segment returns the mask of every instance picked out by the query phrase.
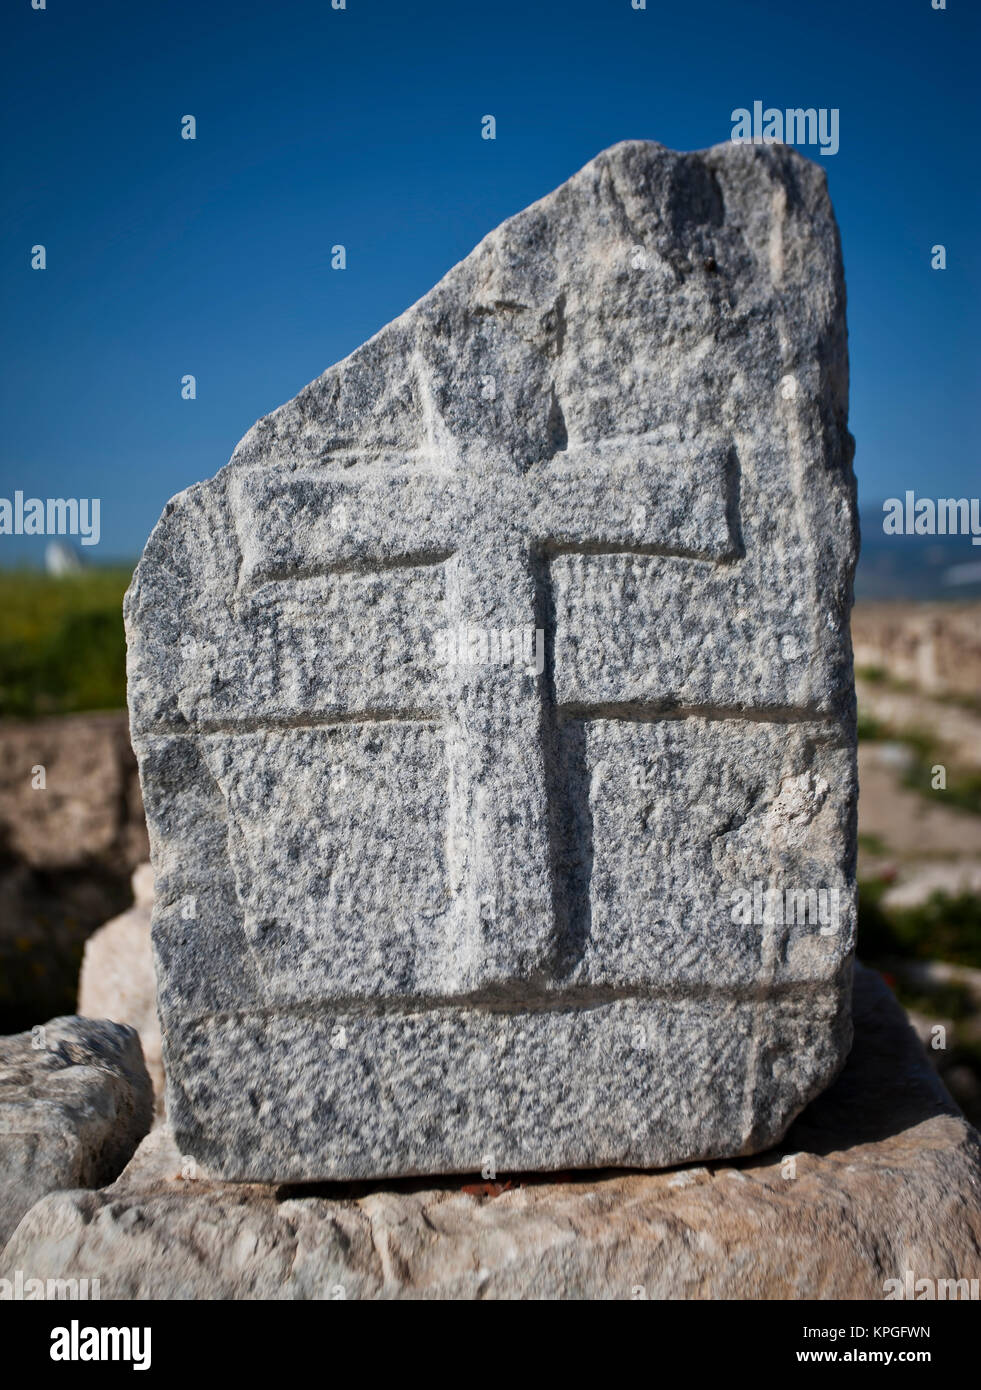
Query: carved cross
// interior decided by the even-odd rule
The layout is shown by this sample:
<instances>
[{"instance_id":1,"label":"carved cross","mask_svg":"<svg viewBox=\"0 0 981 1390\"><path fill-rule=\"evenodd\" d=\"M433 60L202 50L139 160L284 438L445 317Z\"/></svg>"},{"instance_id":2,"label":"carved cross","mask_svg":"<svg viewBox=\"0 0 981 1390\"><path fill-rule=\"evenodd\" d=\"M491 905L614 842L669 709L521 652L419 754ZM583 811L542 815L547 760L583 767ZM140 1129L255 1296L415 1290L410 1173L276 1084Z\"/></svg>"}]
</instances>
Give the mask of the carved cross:
<instances>
[{"instance_id":1,"label":"carved cross","mask_svg":"<svg viewBox=\"0 0 981 1390\"><path fill-rule=\"evenodd\" d=\"M549 651L552 631L549 561L557 553L664 555L724 563L738 555L729 451L720 445L689 452L681 444L631 437L571 448L522 470L505 457L484 457L451 469L371 463L313 471L249 470L234 479L242 559L239 593L347 570L398 569L422 565L444 565L448 625L493 631L543 629ZM554 964L560 929L553 900L558 718L549 665L542 680L515 667L489 664L447 672L445 722L456 843L469 847L459 867L452 922L461 992L547 976ZM418 718L412 711L392 710L387 717Z\"/></svg>"}]
</instances>

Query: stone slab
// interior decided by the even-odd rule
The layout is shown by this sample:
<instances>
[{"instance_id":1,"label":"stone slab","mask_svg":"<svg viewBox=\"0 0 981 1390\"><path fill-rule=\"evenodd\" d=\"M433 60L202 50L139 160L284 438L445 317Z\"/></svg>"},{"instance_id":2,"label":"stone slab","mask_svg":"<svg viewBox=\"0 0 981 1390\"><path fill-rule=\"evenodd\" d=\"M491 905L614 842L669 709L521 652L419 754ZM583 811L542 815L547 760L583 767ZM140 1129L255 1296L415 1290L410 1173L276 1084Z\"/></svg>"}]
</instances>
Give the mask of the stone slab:
<instances>
[{"instance_id":1,"label":"stone slab","mask_svg":"<svg viewBox=\"0 0 981 1390\"><path fill-rule=\"evenodd\" d=\"M848 1048L855 853L854 705L848 625L856 536L841 252L823 171L787 148L727 145L689 156L635 141L604 152L555 192L500 226L415 306L249 431L222 472L172 499L148 543L126 601L130 702L158 891L152 920L170 1114L181 1148L227 1179L307 1180L471 1171L491 1156L499 1169L668 1164L756 1151L770 1144L840 1069ZM736 912L758 889L834 898L833 923Z\"/></svg>"},{"instance_id":2,"label":"stone slab","mask_svg":"<svg viewBox=\"0 0 981 1390\"><path fill-rule=\"evenodd\" d=\"M795 1123L782 1146L755 1158L657 1173L566 1174L537 1179L500 1171L492 1183L480 1179L276 1188L215 1182L180 1153L165 1125L153 1130L116 1184L99 1192L62 1193L45 1198L25 1218L0 1261L0 1279L19 1268L41 1277L101 1277L101 1298L290 1299L382 1298L495 1299L884 1299L911 1270L918 1280L981 1278L981 1141L947 1096L898 1004L877 974L856 970L854 1045L842 1075Z\"/></svg>"}]
</instances>

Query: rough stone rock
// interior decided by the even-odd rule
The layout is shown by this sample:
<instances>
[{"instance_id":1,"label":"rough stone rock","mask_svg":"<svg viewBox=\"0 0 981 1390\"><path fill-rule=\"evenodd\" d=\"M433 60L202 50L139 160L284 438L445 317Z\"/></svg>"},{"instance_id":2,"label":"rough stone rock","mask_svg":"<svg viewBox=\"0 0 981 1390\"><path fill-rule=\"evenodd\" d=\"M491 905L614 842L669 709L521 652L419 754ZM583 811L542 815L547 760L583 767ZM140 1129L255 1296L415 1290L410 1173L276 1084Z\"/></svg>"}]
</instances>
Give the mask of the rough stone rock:
<instances>
[{"instance_id":1,"label":"rough stone rock","mask_svg":"<svg viewBox=\"0 0 981 1390\"><path fill-rule=\"evenodd\" d=\"M882 1299L892 1278L977 1278L981 1273L981 1145L936 1080L920 1044L880 977L856 969L854 1046L842 1076L794 1124L782 1148L751 1160L651 1174L625 1173L531 1180L499 1175L497 1184L405 1182L374 1191L359 1183L314 1189L214 1183L179 1154L165 1125L153 1130L121 1178L108 1190L49 1195L25 1218L0 1262L0 1278L21 1267L36 1277L101 1277L103 1298L583 1298Z\"/></svg>"},{"instance_id":2,"label":"rough stone rock","mask_svg":"<svg viewBox=\"0 0 981 1390\"><path fill-rule=\"evenodd\" d=\"M153 882L151 866L145 863L135 870L132 880L134 904L128 911L108 922L86 941L79 981L78 1010L85 1017L110 1019L134 1027L139 1035L146 1066L152 1082L157 1110L162 1111L165 1083L151 944L151 915L153 900Z\"/></svg>"},{"instance_id":3,"label":"rough stone rock","mask_svg":"<svg viewBox=\"0 0 981 1390\"><path fill-rule=\"evenodd\" d=\"M39 1198L58 1189L98 1186L114 1179L121 1172L152 1123L152 1091L135 1030L109 1021L64 1016L23 1034L0 1038L0 1247Z\"/></svg>"},{"instance_id":4,"label":"rough stone rock","mask_svg":"<svg viewBox=\"0 0 981 1390\"><path fill-rule=\"evenodd\" d=\"M37 1019L74 1011L80 957L86 936L129 905L131 873L149 853L138 775L124 711L0 724L0 1034L33 1026ZM44 789L35 785L37 767L44 768Z\"/></svg>"},{"instance_id":5,"label":"rough stone rock","mask_svg":"<svg viewBox=\"0 0 981 1390\"><path fill-rule=\"evenodd\" d=\"M823 171L787 148L726 145L695 155L629 142L603 153L558 190L499 227L415 306L249 431L222 472L172 499L149 541L126 600L131 718L147 808L157 894L152 921L171 1115L181 1149L224 1178L312 1180L462 1171L665 1164L762 1150L839 1071L848 1048L855 853L854 707L848 625L856 542L843 283L838 238ZM762 893L822 893L826 917L783 924Z\"/></svg>"}]
</instances>

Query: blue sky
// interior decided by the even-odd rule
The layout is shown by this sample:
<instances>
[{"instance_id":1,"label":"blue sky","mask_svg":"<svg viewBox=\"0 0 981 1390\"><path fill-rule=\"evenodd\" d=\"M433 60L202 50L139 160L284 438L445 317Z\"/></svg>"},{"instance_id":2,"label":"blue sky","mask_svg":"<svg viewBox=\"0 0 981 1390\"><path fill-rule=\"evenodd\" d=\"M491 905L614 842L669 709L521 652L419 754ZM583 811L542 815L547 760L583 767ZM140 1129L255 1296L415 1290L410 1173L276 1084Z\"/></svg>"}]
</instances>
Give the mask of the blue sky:
<instances>
[{"instance_id":1,"label":"blue sky","mask_svg":"<svg viewBox=\"0 0 981 1390\"><path fill-rule=\"evenodd\" d=\"M102 497L102 544L88 557L135 557L169 496L221 467L246 429L413 302L500 221L558 185L603 148L624 138L650 138L683 150L727 140L736 106L839 107L841 150L824 162L841 227L849 295L853 429L862 505L911 489L931 494L978 493L979 243L976 109L979 21L966 0L934 12L930 0L785 0L783 4L648 0L646 11L621 0L417 4L352 0L339 12L326 0L48 0L44 11L10 0L1 23L5 214L0 229L0 313L4 327L0 495ZM0 563L41 556L43 539L0 537ZM348 269L330 270L332 244L347 246ZM948 270L929 268L934 243L947 246ZM30 269L30 247L47 246L47 270ZM497 140L480 139L481 116L496 116ZM183 374L197 377L197 400L180 399ZM197 140L180 139L182 115L196 116Z\"/></svg>"}]
</instances>

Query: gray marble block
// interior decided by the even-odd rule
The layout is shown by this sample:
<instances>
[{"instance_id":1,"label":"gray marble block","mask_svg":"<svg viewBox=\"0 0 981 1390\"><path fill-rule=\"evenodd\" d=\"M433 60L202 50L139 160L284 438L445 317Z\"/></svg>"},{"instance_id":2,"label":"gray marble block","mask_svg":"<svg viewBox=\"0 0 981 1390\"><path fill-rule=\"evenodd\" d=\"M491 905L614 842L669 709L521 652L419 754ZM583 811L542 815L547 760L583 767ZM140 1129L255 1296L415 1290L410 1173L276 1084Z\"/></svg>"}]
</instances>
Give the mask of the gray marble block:
<instances>
[{"instance_id":1,"label":"gray marble block","mask_svg":"<svg viewBox=\"0 0 981 1390\"><path fill-rule=\"evenodd\" d=\"M857 545L843 279L838 235L823 171L788 148L726 145L692 155L634 141L606 150L559 189L497 228L417 304L251 429L222 471L172 499L148 542L126 601L131 719L149 823L157 895L152 924L170 1116L179 1146L218 1177L273 1181L624 1165L645 1168L754 1152L777 1142L801 1108L838 1074L847 1053L855 905L855 715L848 625Z\"/></svg>"}]
</instances>

